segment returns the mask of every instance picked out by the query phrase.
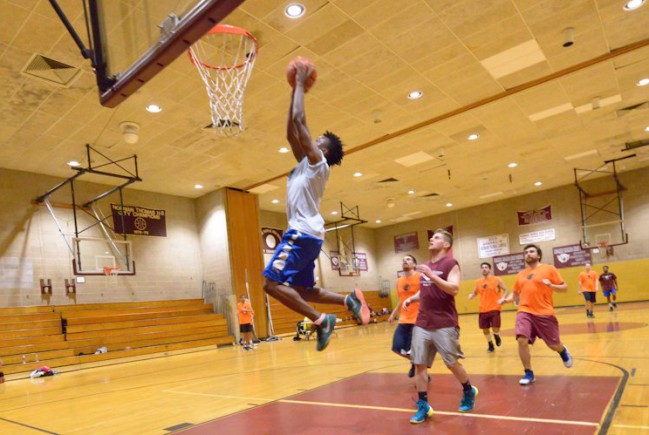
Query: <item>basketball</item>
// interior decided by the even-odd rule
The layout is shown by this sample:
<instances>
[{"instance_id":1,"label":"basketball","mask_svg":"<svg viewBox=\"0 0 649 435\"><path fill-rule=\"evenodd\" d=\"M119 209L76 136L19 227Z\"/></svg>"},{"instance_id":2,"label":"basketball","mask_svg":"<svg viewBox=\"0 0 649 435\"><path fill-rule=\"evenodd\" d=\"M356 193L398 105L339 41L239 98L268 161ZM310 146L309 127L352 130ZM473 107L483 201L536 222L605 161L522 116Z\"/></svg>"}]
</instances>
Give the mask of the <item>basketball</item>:
<instances>
[{"instance_id":1,"label":"basketball","mask_svg":"<svg viewBox=\"0 0 649 435\"><path fill-rule=\"evenodd\" d=\"M295 82L297 69L297 65L301 64L310 66L312 68L312 72L305 82L304 89L307 93L311 87L315 84L317 77L317 71L314 63L308 59L298 56L293 60L289 62L287 69L287 80L291 87L295 88Z\"/></svg>"}]
</instances>

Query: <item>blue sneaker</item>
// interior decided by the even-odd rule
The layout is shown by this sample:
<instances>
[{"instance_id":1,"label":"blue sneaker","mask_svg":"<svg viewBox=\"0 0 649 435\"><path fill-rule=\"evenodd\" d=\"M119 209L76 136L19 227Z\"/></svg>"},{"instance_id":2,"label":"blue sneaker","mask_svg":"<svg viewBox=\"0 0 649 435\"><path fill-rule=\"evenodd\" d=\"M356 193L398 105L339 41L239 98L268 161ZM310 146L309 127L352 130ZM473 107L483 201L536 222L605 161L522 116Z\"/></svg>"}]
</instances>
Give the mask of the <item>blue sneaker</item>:
<instances>
[{"instance_id":1,"label":"blue sneaker","mask_svg":"<svg viewBox=\"0 0 649 435\"><path fill-rule=\"evenodd\" d=\"M458 411L461 412L468 412L473 410L475 404L475 400L479 393L478 388L472 385L472 389L468 392L464 392Z\"/></svg>"},{"instance_id":2,"label":"blue sneaker","mask_svg":"<svg viewBox=\"0 0 649 435\"><path fill-rule=\"evenodd\" d=\"M367 325L370 320L370 312L368 307L366 303L362 292L356 287L345 299L345 304L348 310L352 312L356 318L359 323L363 325Z\"/></svg>"},{"instance_id":3,"label":"blue sneaker","mask_svg":"<svg viewBox=\"0 0 649 435\"><path fill-rule=\"evenodd\" d=\"M332 314L327 314L324 319L322 323L316 328L317 336L317 345L316 347L317 351L323 351L328 345L336 323L336 316Z\"/></svg>"},{"instance_id":4,"label":"blue sneaker","mask_svg":"<svg viewBox=\"0 0 649 435\"><path fill-rule=\"evenodd\" d=\"M533 371L529 370L525 370L525 374L524 377L519 380L519 384L522 385L528 385L534 382L535 380L534 374Z\"/></svg>"},{"instance_id":5,"label":"blue sneaker","mask_svg":"<svg viewBox=\"0 0 649 435\"><path fill-rule=\"evenodd\" d=\"M566 346L564 344L564 349L560 354L560 356L566 368L571 368L573 365L573 359L568 350Z\"/></svg>"},{"instance_id":6,"label":"blue sneaker","mask_svg":"<svg viewBox=\"0 0 649 435\"><path fill-rule=\"evenodd\" d=\"M410 420L410 423L415 424L423 423L426 419L432 416L434 412L432 408L428 403L422 400L417 401L417 411Z\"/></svg>"}]
</instances>

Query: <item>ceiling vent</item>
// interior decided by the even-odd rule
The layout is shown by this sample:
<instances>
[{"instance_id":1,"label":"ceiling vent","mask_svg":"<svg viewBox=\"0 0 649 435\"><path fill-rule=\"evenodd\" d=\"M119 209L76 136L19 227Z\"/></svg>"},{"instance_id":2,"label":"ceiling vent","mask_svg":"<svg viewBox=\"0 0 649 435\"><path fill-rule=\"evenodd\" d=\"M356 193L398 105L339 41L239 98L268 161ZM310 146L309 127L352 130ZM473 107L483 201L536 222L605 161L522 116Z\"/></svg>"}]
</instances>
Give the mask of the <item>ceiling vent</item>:
<instances>
[{"instance_id":1,"label":"ceiling vent","mask_svg":"<svg viewBox=\"0 0 649 435\"><path fill-rule=\"evenodd\" d=\"M21 72L28 76L37 78L58 86L67 87L71 84L74 79L78 76L80 69L46 57L35 53Z\"/></svg>"},{"instance_id":2,"label":"ceiling vent","mask_svg":"<svg viewBox=\"0 0 649 435\"><path fill-rule=\"evenodd\" d=\"M377 183L389 183L398 182L399 180L392 177L378 181Z\"/></svg>"},{"instance_id":3,"label":"ceiling vent","mask_svg":"<svg viewBox=\"0 0 649 435\"><path fill-rule=\"evenodd\" d=\"M424 195L421 197L426 198L430 198L439 196L439 194L437 193L432 193Z\"/></svg>"}]
</instances>

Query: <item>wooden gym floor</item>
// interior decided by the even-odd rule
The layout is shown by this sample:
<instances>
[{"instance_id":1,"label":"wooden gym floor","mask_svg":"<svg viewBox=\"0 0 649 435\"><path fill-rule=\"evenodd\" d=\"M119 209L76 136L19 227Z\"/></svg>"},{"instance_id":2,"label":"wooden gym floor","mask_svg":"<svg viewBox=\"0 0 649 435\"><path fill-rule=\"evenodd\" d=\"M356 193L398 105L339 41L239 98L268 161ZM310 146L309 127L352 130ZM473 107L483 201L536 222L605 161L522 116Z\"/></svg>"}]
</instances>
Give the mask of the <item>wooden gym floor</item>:
<instances>
[{"instance_id":1,"label":"wooden gym floor","mask_svg":"<svg viewBox=\"0 0 649 435\"><path fill-rule=\"evenodd\" d=\"M605 306L597 306L595 320L587 320L582 308L558 309L562 338L575 358L574 368L565 369L559 357L539 341L533 348L533 363L537 382L524 388L517 383L523 373L513 335L514 312L503 313L503 345L492 354L486 353L486 343L477 325L477 315L461 316L461 342L467 357L464 363L480 393L474 411L468 415L456 412L462 389L439 360L434 363L428 397L436 413L429 421L417 426L408 424L416 398L413 382L406 377L408 362L389 351L394 326L384 323L339 330L326 351L316 353L314 341L293 342L290 337L277 342L261 343L256 351L246 352L237 346L137 360L114 362L108 365L69 370L50 378L20 379L10 377L0 388L0 434L162 434L176 432L182 434L277 434L356 433L389 434L413 432L460 434L522 433L535 434L649 434L649 303L618 304L618 311L609 313Z\"/></svg>"}]
</instances>

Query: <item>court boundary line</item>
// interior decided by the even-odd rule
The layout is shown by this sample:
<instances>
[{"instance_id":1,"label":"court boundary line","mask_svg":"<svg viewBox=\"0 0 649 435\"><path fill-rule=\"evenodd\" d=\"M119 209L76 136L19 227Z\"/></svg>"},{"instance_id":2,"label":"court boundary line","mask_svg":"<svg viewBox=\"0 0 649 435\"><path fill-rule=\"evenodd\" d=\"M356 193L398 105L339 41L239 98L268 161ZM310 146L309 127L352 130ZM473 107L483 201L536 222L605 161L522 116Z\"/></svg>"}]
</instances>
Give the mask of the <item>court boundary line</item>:
<instances>
[{"instance_id":1,"label":"court boundary line","mask_svg":"<svg viewBox=\"0 0 649 435\"><path fill-rule=\"evenodd\" d=\"M3 421L13 424L32 429L45 433L55 435L61 435L57 432L53 432L37 427L22 423L8 419L0 417L0 420Z\"/></svg>"},{"instance_id":2,"label":"court boundary line","mask_svg":"<svg viewBox=\"0 0 649 435\"><path fill-rule=\"evenodd\" d=\"M607 435L618 408L627 383L629 378L629 372L624 368L618 365L601 361L582 358L578 358L579 360L592 362L610 366L619 370L623 373L615 393L609 403L608 409L604 417L601 421L601 424L599 428L598 435Z\"/></svg>"},{"instance_id":3,"label":"court boundary line","mask_svg":"<svg viewBox=\"0 0 649 435\"><path fill-rule=\"evenodd\" d=\"M649 430L649 426L634 425L618 424L613 424L612 427L617 428L639 429L644 430Z\"/></svg>"},{"instance_id":4,"label":"court boundary line","mask_svg":"<svg viewBox=\"0 0 649 435\"><path fill-rule=\"evenodd\" d=\"M438 411L434 410L434 415L458 416L472 418L480 418L498 420L518 421L554 424L560 424L580 426L598 427L601 425L597 422L576 421L553 419L545 419L530 417L516 417L500 415L484 414L467 413L447 411ZM277 401L281 403L300 404L317 406L319 405L323 406L347 408L362 409L378 410L398 412L408 413L412 413L414 409L385 407L378 406L362 405L347 404L324 402L314 402L282 399Z\"/></svg>"}]
</instances>

